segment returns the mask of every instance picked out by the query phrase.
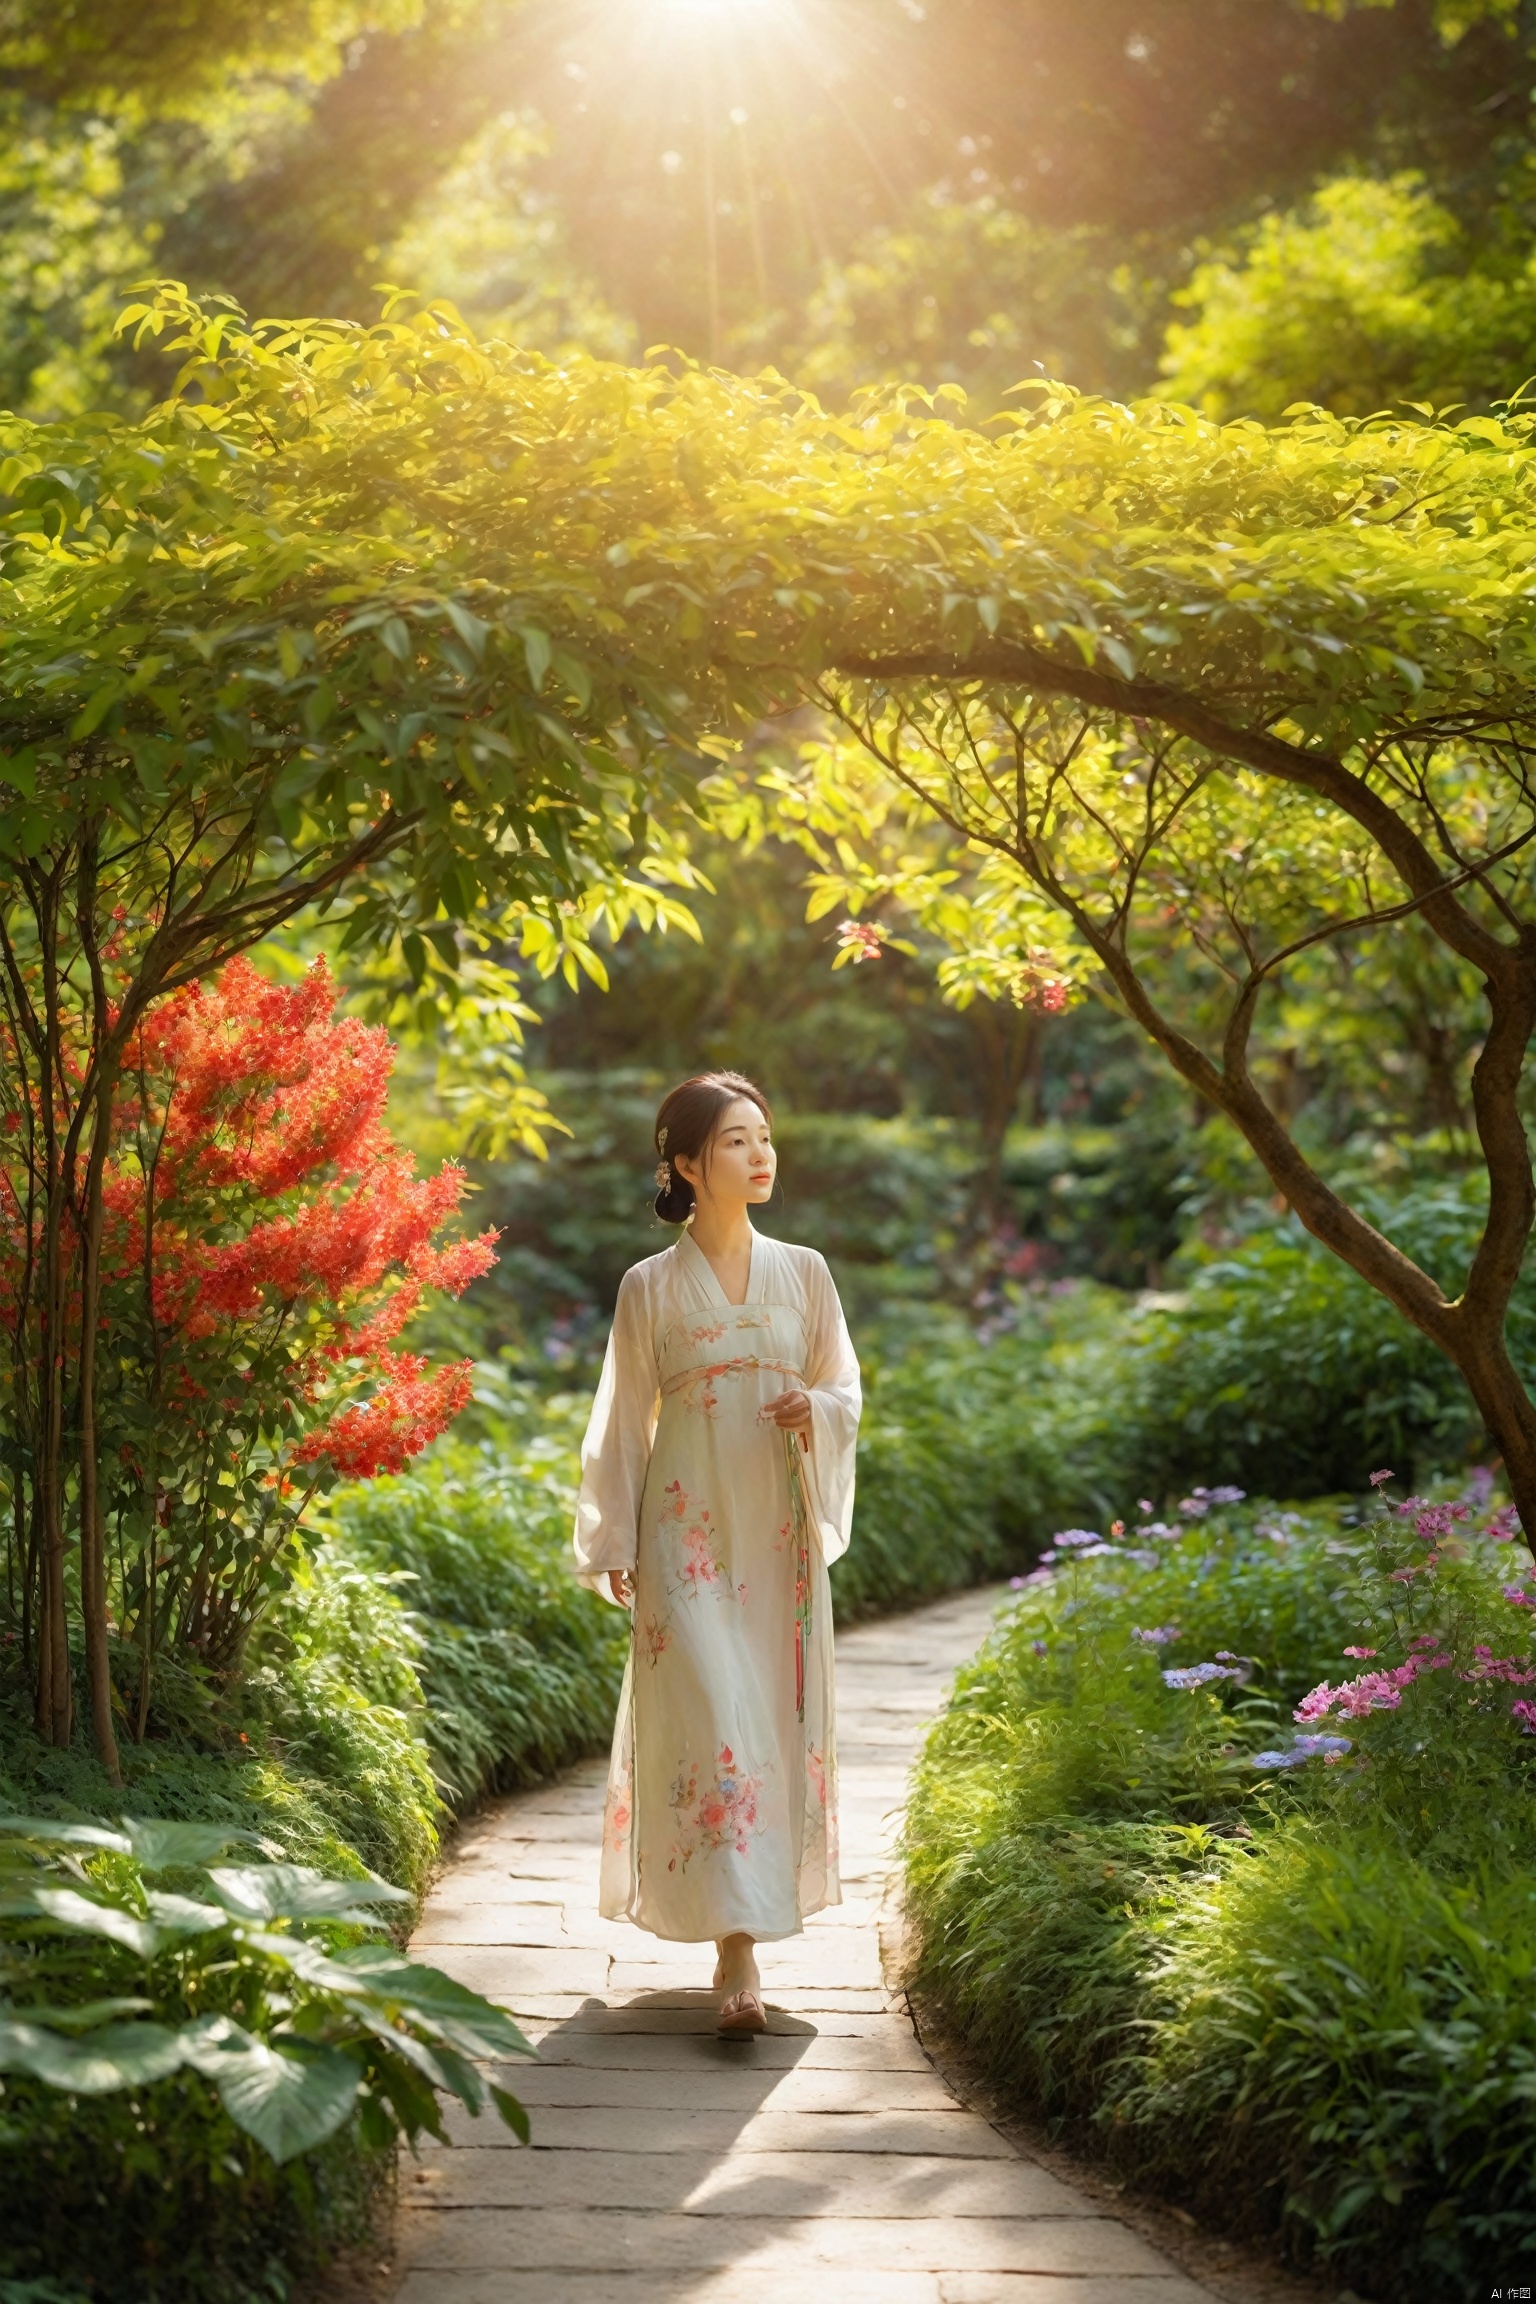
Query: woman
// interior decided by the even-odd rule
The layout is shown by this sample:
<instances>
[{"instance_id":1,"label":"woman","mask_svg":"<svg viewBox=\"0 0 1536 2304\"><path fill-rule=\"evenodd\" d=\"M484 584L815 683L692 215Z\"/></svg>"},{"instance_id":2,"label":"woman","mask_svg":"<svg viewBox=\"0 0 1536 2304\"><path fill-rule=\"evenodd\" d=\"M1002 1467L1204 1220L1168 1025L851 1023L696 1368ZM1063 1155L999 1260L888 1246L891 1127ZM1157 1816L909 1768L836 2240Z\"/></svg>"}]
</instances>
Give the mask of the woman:
<instances>
[{"instance_id":1,"label":"woman","mask_svg":"<svg viewBox=\"0 0 1536 2304\"><path fill-rule=\"evenodd\" d=\"M657 1216L685 1227L677 1243L626 1273L584 1446L574 1550L582 1579L632 1610L631 1648L616 1723L606 1809L599 1909L673 1941L716 1941L721 2033L754 2033L766 2028L754 1944L798 1934L808 1913L839 1901L829 1565L847 1546L852 1507L860 1377L835 1290L821 1255L756 1235L747 1210L769 1199L777 1172L768 1102L749 1081L731 1072L694 1077L671 1092L657 1113Z\"/></svg>"}]
</instances>

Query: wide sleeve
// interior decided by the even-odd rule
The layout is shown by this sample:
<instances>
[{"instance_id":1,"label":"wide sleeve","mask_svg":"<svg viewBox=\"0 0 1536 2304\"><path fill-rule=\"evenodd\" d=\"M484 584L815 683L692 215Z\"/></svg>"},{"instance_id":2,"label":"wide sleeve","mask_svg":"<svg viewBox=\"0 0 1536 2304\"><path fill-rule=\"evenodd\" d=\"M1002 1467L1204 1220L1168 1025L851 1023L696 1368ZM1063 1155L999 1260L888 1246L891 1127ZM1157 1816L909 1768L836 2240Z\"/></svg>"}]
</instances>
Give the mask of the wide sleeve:
<instances>
[{"instance_id":1,"label":"wide sleeve","mask_svg":"<svg viewBox=\"0 0 1536 2304\"><path fill-rule=\"evenodd\" d=\"M859 1367L834 1284L824 1261L817 1255L807 1275L807 1389L812 1409L812 1446L807 1464L825 1559L829 1563L845 1553L850 1539L854 1499L857 1435L862 1403Z\"/></svg>"},{"instance_id":2,"label":"wide sleeve","mask_svg":"<svg viewBox=\"0 0 1536 2304\"><path fill-rule=\"evenodd\" d=\"M601 1374L581 1452L581 1476L573 1542L578 1579L611 1598L607 1577L611 1570L634 1572L637 1556L639 1514L657 1420L659 1381L646 1288L633 1269L621 1284Z\"/></svg>"}]
</instances>

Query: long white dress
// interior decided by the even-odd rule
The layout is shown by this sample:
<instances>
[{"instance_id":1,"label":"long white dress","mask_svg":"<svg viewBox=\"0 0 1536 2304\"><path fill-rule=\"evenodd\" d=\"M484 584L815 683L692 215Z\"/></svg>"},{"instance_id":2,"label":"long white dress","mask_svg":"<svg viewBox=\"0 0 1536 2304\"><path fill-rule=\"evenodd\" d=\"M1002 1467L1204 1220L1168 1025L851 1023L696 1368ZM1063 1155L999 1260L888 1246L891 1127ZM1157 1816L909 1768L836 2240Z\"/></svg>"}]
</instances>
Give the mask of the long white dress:
<instances>
[{"instance_id":1,"label":"long white dress","mask_svg":"<svg viewBox=\"0 0 1536 2304\"><path fill-rule=\"evenodd\" d=\"M631 1646L616 1722L606 1806L599 1909L670 1940L702 1941L741 1931L763 1941L797 1934L809 1913L839 1901L832 1633L827 1567L848 1545L860 1392L857 1363L830 1273L819 1253L754 1235L746 1300L731 1306L705 1257L688 1235L626 1273L584 1444L574 1552L581 1580L605 1591L611 1569L635 1575ZM766 1416L764 1404L791 1387L808 1391L813 1415L808 1450Z\"/></svg>"}]
</instances>

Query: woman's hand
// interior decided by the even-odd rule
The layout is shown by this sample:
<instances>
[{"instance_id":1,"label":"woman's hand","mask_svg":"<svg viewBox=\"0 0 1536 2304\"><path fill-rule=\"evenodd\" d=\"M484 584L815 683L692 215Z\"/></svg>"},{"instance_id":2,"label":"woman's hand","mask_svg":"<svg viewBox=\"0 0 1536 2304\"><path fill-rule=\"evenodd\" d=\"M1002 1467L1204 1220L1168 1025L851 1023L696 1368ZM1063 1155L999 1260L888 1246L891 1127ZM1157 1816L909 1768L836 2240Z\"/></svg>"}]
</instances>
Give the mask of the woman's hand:
<instances>
[{"instance_id":1,"label":"woman's hand","mask_svg":"<svg viewBox=\"0 0 1536 2304\"><path fill-rule=\"evenodd\" d=\"M626 1608L632 1606L634 1595L633 1579L628 1571L620 1570L608 1571L609 1588L615 1601Z\"/></svg>"},{"instance_id":2,"label":"woman's hand","mask_svg":"<svg viewBox=\"0 0 1536 2304\"><path fill-rule=\"evenodd\" d=\"M763 1405L762 1414L773 1421L780 1429L795 1431L808 1440L812 1424L812 1411L810 1399L805 1391L796 1389L785 1392Z\"/></svg>"}]
</instances>

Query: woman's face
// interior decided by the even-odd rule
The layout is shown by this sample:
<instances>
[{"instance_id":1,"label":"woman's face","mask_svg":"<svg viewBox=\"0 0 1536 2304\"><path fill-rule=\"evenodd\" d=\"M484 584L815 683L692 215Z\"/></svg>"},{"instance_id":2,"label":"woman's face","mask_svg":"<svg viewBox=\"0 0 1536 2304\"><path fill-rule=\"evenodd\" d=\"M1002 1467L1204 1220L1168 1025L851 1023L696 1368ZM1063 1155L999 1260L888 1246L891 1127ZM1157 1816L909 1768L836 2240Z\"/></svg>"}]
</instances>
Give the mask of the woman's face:
<instances>
[{"instance_id":1,"label":"woman's face","mask_svg":"<svg viewBox=\"0 0 1536 2304\"><path fill-rule=\"evenodd\" d=\"M772 1194L777 1164L768 1121L755 1103L745 1097L735 1099L722 1114L714 1136L699 1161L680 1156L675 1165L701 1199L754 1204L765 1203Z\"/></svg>"}]
</instances>

